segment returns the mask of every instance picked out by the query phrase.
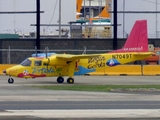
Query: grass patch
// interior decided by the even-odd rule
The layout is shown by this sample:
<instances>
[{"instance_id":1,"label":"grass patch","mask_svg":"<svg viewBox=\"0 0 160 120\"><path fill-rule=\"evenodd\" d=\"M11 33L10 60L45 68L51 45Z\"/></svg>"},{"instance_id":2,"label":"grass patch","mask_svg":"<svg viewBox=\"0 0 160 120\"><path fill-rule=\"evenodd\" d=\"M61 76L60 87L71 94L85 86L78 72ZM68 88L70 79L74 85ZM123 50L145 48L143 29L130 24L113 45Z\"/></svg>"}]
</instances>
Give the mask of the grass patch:
<instances>
[{"instance_id":1,"label":"grass patch","mask_svg":"<svg viewBox=\"0 0 160 120\"><path fill-rule=\"evenodd\" d=\"M57 90L65 90L80 91L86 91L101 92L108 92L114 89L119 89L123 90L136 89L134 90L139 89L160 89L160 85L48 85L44 86L34 86L36 87L44 89Z\"/></svg>"}]
</instances>

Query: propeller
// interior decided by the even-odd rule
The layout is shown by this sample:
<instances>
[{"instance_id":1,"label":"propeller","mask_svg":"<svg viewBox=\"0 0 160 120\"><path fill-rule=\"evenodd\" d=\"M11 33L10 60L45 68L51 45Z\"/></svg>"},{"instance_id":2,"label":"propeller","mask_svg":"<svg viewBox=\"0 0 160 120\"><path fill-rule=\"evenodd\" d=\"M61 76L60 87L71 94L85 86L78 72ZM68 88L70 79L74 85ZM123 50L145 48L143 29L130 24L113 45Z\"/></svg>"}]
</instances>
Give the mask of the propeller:
<instances>
[{"instance_id":1,"label":"propeller","mask_svg":"<svg viewBox=\"0 0 160 120\"><path fill-rule=\"evenodd\" d=\"M48 51L48 47L45 47L46 58L48 58L48 54L47 56Z\"/></svg>"},{"instance_id":2,"label":"propeller","mask_svg":"<svg viewBox=\"0 0 160 120\"><path fill-rule=\"evenodd\" d=\"M35 46L36 56L37 57L38 57L37 50L37 46Z\"/></svg>"},{"instance_id":3,"label":"propeller","mask_svg":"<svg viewBox=\"0 0 160 120\"><path fill-rule=\"evenodd\" d=\"M82 54L86 54L87 47L86 46L82 46L84 47L84 50Z\"/></svg>"},{"instance_id":4,"label":"propeller","mask_svg":"<svg viewBox=\"0 0 160 120\"><path fill-rule=\"evenodd\" d=\"M45 47L46 59L48 59L47 70L48 68L48 66L50 62L50 59L48 57L48 47Z\"/></svg>"}]
</instances>

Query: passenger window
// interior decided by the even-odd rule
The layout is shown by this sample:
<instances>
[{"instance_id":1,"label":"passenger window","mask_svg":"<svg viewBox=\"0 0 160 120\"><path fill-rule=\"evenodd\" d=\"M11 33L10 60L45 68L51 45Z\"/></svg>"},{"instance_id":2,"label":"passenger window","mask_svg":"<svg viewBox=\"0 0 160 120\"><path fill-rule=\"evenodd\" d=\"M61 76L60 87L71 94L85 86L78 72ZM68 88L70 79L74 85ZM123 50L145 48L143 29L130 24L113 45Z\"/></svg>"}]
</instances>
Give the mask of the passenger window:
<instances>
[{"instance_id":1,"label":"passenger window","mask_svg":"<svg viewBox=\"0 0 160 120\"><path fill-rule=\"evenodd\" d=\"M34 64L34 66L41 66L42 65L42 61L35 61Z\"/></svg>"}]
</instances>

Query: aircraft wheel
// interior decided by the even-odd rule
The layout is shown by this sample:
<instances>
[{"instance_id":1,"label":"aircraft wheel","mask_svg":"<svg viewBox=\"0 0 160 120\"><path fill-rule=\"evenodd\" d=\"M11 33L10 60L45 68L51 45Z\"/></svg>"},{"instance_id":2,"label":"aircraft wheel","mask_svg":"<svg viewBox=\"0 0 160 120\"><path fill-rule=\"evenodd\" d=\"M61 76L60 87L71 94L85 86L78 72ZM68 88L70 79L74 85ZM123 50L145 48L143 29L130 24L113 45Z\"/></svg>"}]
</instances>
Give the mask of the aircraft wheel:
<instances>
[{"instance_id":1,"label":"aircraft wheel","mask_svg":"<svg viewBox=\"0 0 160 120\"><path fill-rule=\"evenodd\" d=\"M14 79L13 78L9 78L8 80L8 84L9 82L10 84L14 83Z\"/></svg>"},{"instance_id":2,"label":"aircraft wheel","mask_svg":"<svg viewBox=\"0 0 160 120\"><path fill-rule=\"evenodd\" d=\"M72 78L68 78L67 81L67 83L72 84L74 83L74 79Z\"/></svg>"},{"instance_id":3,"label":"aircraft wheel","mask_svg":"<svg viewBox=\"0 0 160 120\"><path fill-rule=\"evenodd\" d=\"M62 77L58 77L57 80L58 83L63 83L64 82L64 78Z\"/></svg>"}]
</instances>

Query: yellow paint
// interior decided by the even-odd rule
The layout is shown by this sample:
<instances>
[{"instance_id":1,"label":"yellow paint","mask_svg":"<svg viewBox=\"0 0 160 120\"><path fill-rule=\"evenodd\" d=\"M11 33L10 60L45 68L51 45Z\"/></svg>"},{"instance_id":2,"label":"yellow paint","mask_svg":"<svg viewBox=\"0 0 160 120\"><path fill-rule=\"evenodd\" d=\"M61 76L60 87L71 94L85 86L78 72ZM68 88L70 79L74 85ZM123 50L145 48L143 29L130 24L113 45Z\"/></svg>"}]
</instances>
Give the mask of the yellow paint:
<instances>
[{"instance_id":1,"label":"yellow paint","mask_svg":"<svg viewBox=\"0 0 160 120\"><path fill-rule=\"evenodd\" d=\"M145 76L150 75L160 75L160 65L142 65L144 66L138 65L121 65L117 66L104 69L99 70L95 72L87 73L90 75L99 75L97 76L106 75L113 75L113 76L126 74L127 75L147 75ZM16 66L18 70L20 66L21 68L21 66L14 64L0 64L0 72L1 76L3 74L3 70L7 69L11 67ZM57 66L57 70L56 73L60 75L61 71L60 73L61 70L65 72L61 74L63 74L67 72L67 68L66 71L62 70L60 66ZM16 72L16 68L15 71L12 72ZM50 76L52 76L51 74Z\"/></svg>"},{"instance_id":2,"label":"yellow paint","mask_svg":"<svg viewBox=\"0 0 160 120\"><path fill-rule=\"evenodd\" d=\"M89 67L90 68L96 68L97 72L98 70L107 69L111 67L109 66L107 66L106 63L108 61L111 59L113 59L115 58L120 64L124 64L132 62L138 60L142 60L148 56L151 56L148 54L147 55L145 51L144 55L142 52L140 56L139 54L138 56L136 55L140 53L132 52L134 53L119 53L105 54L101 54L100 56L92 58L86 59L81 59L79 63L80 66L83 66L87 68ZM150 54L152 54L151 51ZM146 52L148 53L150 52ZM114 55L114 58L113 57Z\"/></svg>"},{"instance_id":3,"label":"yellow paint","mask_svg":"<svg viewBox=\"0 0 160 120\"><path fill-rule=\"evenodd\" d=\"M121 65L113 67L112 67L102 70L95 72L89 73L89 75L114 75L112 76L117 75L142 75L143 69L141 68L144 68L140 65Z\"/></svg>"},{"instance_id":4,"label":"yellow paint","mask_svg":"<svg viewBox=\"0 0 160 120\"><path fill-rule=\"evenodd\" d=\"M93 72L101 70L103 71L105 68L105 71L110 68L116 65L129 63L138 60L142 60L147 57L152 55L152 52L141 52L140 55L136 52L131 52L129 53L119 53L99 54L88 54L82 55L60 54L55 54L47 58L36 58L32 57L25 60L25 62L22 62L23 64L11 67L11 68L6 69L7 74L11 76L21 77L28 78L42 77L61 76L67 76L72 77L75 75L79 75L86 74L92 71ZM124 68L127 69L129 68ZM137 69L139 68L134 68Z\"/></svg>"},{"instance_id":5,"label":"yellow paint","mask_svg":"<svg viewBox=\"0 0 160 120\"><path fill-rule=\"evenodd\" d=\"M143 67L143 75L160 75L160 65L146 65L144 66Z\"/></svg>"},{"instance_id":6,"label":"yellow paint","mask_svg":"<svg viewBox=\"0 0 160 120\"><path fill-rule=\"evenodd\" d=\"M16 65L17 64L0 64L0 74L2 75L4 70L5 70Z\"/></svg>"}]
</instances>

